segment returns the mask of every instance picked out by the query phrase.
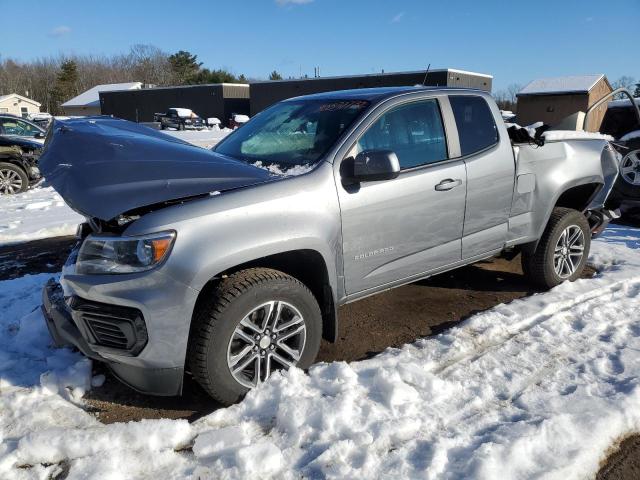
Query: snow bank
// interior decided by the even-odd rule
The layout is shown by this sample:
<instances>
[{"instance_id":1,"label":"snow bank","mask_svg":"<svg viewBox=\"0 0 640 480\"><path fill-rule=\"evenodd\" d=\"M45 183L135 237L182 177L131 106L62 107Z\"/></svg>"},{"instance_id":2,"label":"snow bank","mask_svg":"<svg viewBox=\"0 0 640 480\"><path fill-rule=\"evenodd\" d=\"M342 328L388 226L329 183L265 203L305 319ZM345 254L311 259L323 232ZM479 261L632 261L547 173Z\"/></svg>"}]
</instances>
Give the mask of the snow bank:
<instances>
[{"instance_id":1,"label":"snow bank","mask_svg":"<svg viewBox=\"0 0 640 480\"><path fill-rule=\"evenodd\" d=\"M602 270L595 278L562 285L550 291L483 312L440 335L387 351L365 362L317 364L307 374L297 369L275 376L235 406L219 410L189 426L185 421L158 420L103 426L82 409L81 401L70 391L87 389L90 376L81 357L66 350L49 350L38 304L39 289L48 276L33 276L0 283L1 340L0 385L0 479L45 478L65 465L69 479L136 478L461 478L490 479L545 478L566 480L592 477L609 446L622 435L640 428L640 314L640 230L615 226L593 244L592 262ZM55 378L48 387L46 378Z\"/></svg>"},{"instance_id":2,"label":"snow bank","mask_svg":"<svg viewBox=\"0 0 640 480\"><path fill-rule=\"evenodd\" d=\"M15 195L0 195L0 245L39 239L56 236L71 235L75 234L78 224L84 221L83 217L69 208L64 201L51 187L45 188L36 187L24 193Z\"/></svg>"}]
</instances>

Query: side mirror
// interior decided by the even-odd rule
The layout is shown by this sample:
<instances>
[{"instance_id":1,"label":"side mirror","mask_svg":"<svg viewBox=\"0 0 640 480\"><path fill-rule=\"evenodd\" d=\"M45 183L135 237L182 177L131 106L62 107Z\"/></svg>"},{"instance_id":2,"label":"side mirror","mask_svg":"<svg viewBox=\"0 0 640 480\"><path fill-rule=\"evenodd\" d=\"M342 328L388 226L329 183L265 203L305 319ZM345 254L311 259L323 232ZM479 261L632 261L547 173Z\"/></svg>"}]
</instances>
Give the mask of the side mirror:
<instances>
[{"instance_id":1,"label":"side mirror","mask_svg":"<svg viewBox=\"0 0 640 480\"><path fill-rule=\"evenodd\" d=\"M371 150L361 152L355 157L353 165L353 178L359 182L388 180L397 178L400 172L400 166L399 161L396 155L393 151L385 150Z\"/></svg>"},{"instance_id":2,"label":"side mirror","mask_svg":"<svg viewBox=\"0 0 640 480\"><path fill-rule=\"evenodd\" d=\"M38 139L41 139L45 138L45 134L41 132L37 132L39 133L36 133L34 137Z\"/></svg>"}]
</instances>

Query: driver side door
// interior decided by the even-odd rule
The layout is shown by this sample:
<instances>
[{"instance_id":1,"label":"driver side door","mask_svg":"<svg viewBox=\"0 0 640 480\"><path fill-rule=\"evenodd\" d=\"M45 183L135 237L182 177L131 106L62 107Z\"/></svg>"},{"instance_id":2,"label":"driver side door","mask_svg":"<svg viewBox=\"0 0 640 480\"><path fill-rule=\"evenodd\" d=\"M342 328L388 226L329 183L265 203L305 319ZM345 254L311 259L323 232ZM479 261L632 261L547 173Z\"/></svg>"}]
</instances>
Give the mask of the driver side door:
<instances>
[{"instance_id":1,"label":"driver side door","mask_svg":"<svg viewBox=\"0 0 640 480\"><path fill-rule=\"evenodd\" d=\"M377 290L421 275L461 260L461 241L464 221L466 188L466 169L463 161L449 158L446 134L439 99L433 98L405 103L389 108L374 121L351 149L346 157L351 157L364 150L390 150L397 154L401 169L399 176L392 180L364 182L354 185L345 184L343 179L337 183L342 217L345 289L348 296Z\"/></svg>"}]
</instances>

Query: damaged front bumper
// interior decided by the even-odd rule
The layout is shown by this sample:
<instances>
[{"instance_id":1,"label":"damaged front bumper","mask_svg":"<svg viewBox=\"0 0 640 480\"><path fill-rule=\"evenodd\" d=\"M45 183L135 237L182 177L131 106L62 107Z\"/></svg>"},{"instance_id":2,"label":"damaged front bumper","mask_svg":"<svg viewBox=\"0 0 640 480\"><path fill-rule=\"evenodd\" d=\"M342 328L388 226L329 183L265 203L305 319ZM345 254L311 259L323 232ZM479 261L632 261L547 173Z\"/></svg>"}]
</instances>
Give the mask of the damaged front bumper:
<instances>
[{"instance_id":1,"label":"damaged front bumper","mask_svg":"<svg viewBox=\"0 0 640 480\"><path fill-rule=\"evenodd\" d=\"M134 309L113 306L84 300L77 297L65 297L61 285L51 278L42 291L42 309L48 329L57 347L74 346L87 357L107 364L115 376L125 384L142 393L165 396L180 395L182 388L184 371L183 367L167 368L159 368L139 362L134 364L116 360L120 356L122 361L128 357L135 358L148 342L148 334L144 321Z\"/></svg>"},{"instance_id":2,"label":"damaged front bumper","mask_svg":"<svg viewBox=\"0 0 640 480\"><path fill-rule=\"evenodd\" d=\"M619 209L611 210L604 208L589 210L587 213L587 219L591 228L592 236L594 238L598 236L606 229L610 222L620 217L621 215Z\"/></svg>"}]
</instances>

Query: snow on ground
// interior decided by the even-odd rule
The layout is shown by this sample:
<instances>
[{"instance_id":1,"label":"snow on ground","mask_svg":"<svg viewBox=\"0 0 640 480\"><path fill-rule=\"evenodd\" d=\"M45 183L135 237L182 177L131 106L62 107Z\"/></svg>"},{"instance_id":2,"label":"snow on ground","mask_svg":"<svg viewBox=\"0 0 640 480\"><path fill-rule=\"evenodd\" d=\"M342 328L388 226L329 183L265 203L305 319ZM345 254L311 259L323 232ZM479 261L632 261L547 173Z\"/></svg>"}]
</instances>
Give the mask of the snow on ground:
<instances>
[{"instance_id":1,"label":"snow on ground","mask_svg":"<svg viewBox=\"0 0 640 480\"><path fill-rule=\"evenodd\" d=\"M226 128L221 130L203 130L199 131L193 130L186 130L182 131L172 130L165 130L163 133L180 139L200 147L210 149L231 132L231 129Z\"/></svg>"},{"instance_id":2,"label":"snow on ground","mask_svg":"<svg viewBox=\"0 0 640 480\"><path fill-rule=\"evenodd\" d=\"M39 307L39 291L49 275L33 275L0 283L0 479L48 478L67 468L67 479L166 478L425 478L524 479L537 478L578 479L593 476L611 444L620 436L640 428L640 230L613 225L593 246L591 261L601 272L594 278L561 285L551 291L503 305L477 315L446 332L360 362L317 364L307 374L297 369L275 376L235 406L217 411L189 425L186 421L152 420L101 426L84 408L80 396L92 384L88 361L66 349L51 349Z\"/></svg>"},{"instance_id":3,"label":"snow on ground","mask_svg":"<svg viewBox=\"0 0 640 480\"><path fill-rule=\"evenodd\" d=\"M37 187L24 193L15 195L0 195L0 245L57 236L70 235L75 234L77 225L83 221L83 217L69 208L61 197L51 188L43 188Z\"/></svg>"}]
</instances>

